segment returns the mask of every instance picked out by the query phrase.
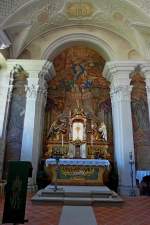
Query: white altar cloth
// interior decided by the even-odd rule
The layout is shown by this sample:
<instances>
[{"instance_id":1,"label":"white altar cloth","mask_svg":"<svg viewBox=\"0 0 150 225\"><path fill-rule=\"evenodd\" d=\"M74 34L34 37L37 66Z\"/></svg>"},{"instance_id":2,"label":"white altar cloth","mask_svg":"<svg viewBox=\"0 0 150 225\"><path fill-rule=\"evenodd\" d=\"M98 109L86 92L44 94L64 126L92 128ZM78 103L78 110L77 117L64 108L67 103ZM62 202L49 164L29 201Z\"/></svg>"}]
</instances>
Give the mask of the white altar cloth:
<instances>
[{"instance_id":1,"label":"white altar cloth","mask_svg":"<svg viewBox=\"0 0 150 225\"><path fill-rule=\"evenodd\" d=\"M59 159L59 165L80 165L85 166L83 165L88 166L104 166L108 167L110 164L111 163L107 160L103 159ZM46 160L46 166L51 165L55 165L56 163L56 159L52 158L50 158Z\"/></svg>"}]
</instances>

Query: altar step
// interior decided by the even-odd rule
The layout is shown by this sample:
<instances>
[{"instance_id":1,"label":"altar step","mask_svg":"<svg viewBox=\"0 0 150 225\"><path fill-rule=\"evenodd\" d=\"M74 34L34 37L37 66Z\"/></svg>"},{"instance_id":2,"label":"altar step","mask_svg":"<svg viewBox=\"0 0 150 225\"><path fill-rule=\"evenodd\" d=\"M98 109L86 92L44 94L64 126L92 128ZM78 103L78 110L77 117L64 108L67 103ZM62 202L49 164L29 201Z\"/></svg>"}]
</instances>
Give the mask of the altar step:
<instances>
[{"instance_id":1,"label":"altar step","mask_svg":"<svg viewBox=\"0 0 150 225\"><path fill-rule=\"evenodd\" d=\"M117 204L123 203L123 199L116 193L105 186L58 186L58 189L55 191L53 186L49 185L44 189L38 191L32 198L32 202L35 203L47 203L52 204L73 205L79 205L83 206L106 204L116 205Z\"/></svg>"}]
</instances>

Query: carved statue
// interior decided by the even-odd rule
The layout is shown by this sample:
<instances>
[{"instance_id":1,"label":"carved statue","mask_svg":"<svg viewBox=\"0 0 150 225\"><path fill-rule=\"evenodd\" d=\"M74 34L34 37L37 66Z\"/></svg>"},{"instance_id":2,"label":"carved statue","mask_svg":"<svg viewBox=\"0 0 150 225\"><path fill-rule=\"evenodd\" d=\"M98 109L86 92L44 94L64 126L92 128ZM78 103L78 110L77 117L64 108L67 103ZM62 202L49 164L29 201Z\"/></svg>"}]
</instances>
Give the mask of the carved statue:
<instances>
[{"instance_id":1,"label":"carved statue","mask_svg":"<svg viewBox=\"0 0 150 225\"><path fill-rule=\"evenodd\" d=\"M57 121L54 121L51 125L49 130L48 133L47 138L51 137L55 137L59 132L59 125Z\"/></svg>"},{"instance_id":2,"label":"carved statue","mask_svg":"<svg viewBox=\"0 0 150 225\"><path fill-rule=\"evenodd\" d=\"M61 133L65 133L66 132L67 122L66 118L61 118L61 116L59 116L57 120L56 120L52 123L48 132L47 138L51 137L52 138L56 137L57 135Z\"/></svg>"},{"instance_id":3,"label":"carved statue","mask_svg":"<svg viewBox=\"0 0 150 225\"><path fill-rule=\"evenodd\" d=\"M102 122L98 130L101 134L102 138L106 141L107 141L107 131L106 126L104 122Z\"/></svg>"}]
</instances>

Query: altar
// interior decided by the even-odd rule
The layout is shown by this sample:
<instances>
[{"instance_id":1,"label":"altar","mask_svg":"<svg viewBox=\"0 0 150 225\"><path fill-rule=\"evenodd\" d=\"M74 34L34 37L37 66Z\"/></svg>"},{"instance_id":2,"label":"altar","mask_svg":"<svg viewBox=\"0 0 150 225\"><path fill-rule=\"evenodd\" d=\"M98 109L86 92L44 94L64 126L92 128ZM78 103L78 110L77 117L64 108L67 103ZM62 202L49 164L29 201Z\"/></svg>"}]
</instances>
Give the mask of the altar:
<instances>
[{"instance_id":1,"label":"altar","mask_svg":"<svg viewBox=\"0 0 150 225\"><path fill-rule=\"evenodd\" d=\"M57 120L53 121L50 127L47 135L46 150L44 157L46 161L46 167L50 177L51 177L52 183L55 183L65 185L104 185L105 181L108 176L109 166L109 161L110 157L109 148L107 137L107 131L105 123L101 121L98 121L95 117L84 112L83 108L78 107L73 110L60 115Z\"/></svg>"},{"instance_id":2,"label":"altar","mask_svg":"<svg viewBox=\"0 0 150 225\"><path fill-rule=\"evenodd\" d=\"M66 185L104 185L106 179L109 171L109 168L110 164L108 160L100 159L59 159L59 161L53 158L50 158L46 160L46 167L52 178L52 183L54 183Z\"/></svg>"}]
</instances>

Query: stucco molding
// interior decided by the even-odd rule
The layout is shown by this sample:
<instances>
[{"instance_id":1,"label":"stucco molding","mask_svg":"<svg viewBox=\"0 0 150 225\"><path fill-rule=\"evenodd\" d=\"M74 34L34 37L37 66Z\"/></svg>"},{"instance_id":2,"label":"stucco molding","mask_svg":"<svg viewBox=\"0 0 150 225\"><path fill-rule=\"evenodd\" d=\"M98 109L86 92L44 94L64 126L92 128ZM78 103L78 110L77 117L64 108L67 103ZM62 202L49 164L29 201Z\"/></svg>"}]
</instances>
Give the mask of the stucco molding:
<instances>
[{"instance_id":1,"label":"stucco molding","mask_svg":"<svg viewBox=\"0 0 150 225\"><path fill-rule=\"evenodd\" d=\"M150 62L146 61L111 61L106 63L103 71L103 75L107 80L111 82L112 80L116 78L117 79L123 79L130 78L130 75L134 72L138 65L139 68L140 66L141 71L146 79L146 77L150 77Z\"/></svg>"},{"instance_id":2,"label":"stucco molding","mask_svg":"<svg viewBox=\"0 0 150 225\"><path fill-rule=\"evenodd\" d=\"M57 54L66 48L71 46L77 43L86 43L91 47L92 47L102 54L102 55L107 61L112 60L115 58L115 54L112 48L103 40L93 35L88 34L84 33L74 33L76 34L71 34L65 35L57 39L47 47L42 56L42 59L50 59L51 61L55 58Z\"/></svg>"}]
</instances>

